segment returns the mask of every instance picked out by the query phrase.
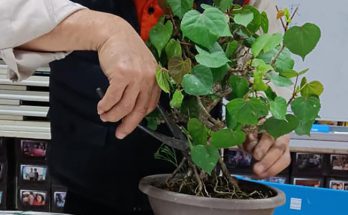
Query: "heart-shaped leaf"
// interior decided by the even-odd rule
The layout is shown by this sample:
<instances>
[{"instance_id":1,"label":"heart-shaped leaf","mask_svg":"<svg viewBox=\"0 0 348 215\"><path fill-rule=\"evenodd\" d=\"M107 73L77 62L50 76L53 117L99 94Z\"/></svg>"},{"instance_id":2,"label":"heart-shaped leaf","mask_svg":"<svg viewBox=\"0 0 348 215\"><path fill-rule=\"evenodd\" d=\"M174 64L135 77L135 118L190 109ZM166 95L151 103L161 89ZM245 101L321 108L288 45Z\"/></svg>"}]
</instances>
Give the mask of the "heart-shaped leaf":
<instances>
[{"instance_id":1,"label":"heart-shaped leaf","mask_svg":"<svg viewBox=\"0 0 348 215\"><path fill-rule=\"evenodd\" d=\"M168 60L170 60L172 58L177 57L181 58L182 56L182 49L179 41L172 39L168 42L168 43L165 48L166 55Z\"/></svg>"},{"instance_id":2,"label":"heart-shaped leaf","mask_svg":"<svg viewBox=\"0 0 348 215\"><path fill-rule=\"evenodd\" d=\"M297 128L299 123L298 118L293 115L290 114L286 115L286 120L282 120L276 119L273 117L270 118L266 120L262 127L262 129L266 130L267 132L275 138L277 138L287 134L293 131Z\"/></svg>"},{"instance_id":3,"label":"heart-shaped leaf","mask_svg":"<svg viewBox=\"0 0 348 215\"><path fill-rule=\"evenodd\" d=\"M163 91L167 93L171 92L170 91L170 78L168 72L163 69L164 68L158 67L156 71L156 79L157 83L162 90Z\"/></svg>"},{"instance_id":4,"label":"heart-shaped leaf","mask_svg":"<svg viewBox=\"0 0 348 215\"><path fill-rule=\"evenodd\" d=\"M232 89L232 97L235 98L243 98L249 91L249 84L247 79L243 77L234 75L230 77L229 82Z\"/></svg>"},{"instance_id":5,"label":"heart-shaped leaf","mask_svg":"<svg viewBox=\"0 0 348 215\"><path fill-rule=\"evenodd\" d=\"M309 137L311 130L311 129L315 121L315 119L311 120L303 120L299 121L299 124L295 131L297 133L295 134L302 135L308 135Z\"/></svg>"},{"instance_id":6,"label":"heart-shaped leaf","mask_svg":"<svg viewBox=\"0 0 348 215\"><path fill-rule=\"evenodd\" d=\"M196 65L193 69L191 74L186 74L183 79L182 84L183 87L185 92L190 95L200 96L212 94L213 82L213 77L212 73L210 69L201 65Z\"/></svg>"},{"instance_id":7,"label":"heart-shaped leaf","mask_svg":"<svg viewBox=\"0 0 348 215\"><path fill-rule=\"evenodd\" d=\"M207 129L201 121L200 122L197 118L193 118L189 120L188 125L188 129L189 133L192 138L192 141L194 145L207 145L208 134Z\"/></svg>"},{"instance_id":8,"label":"heart-shaped leaf","mask_svg":"<svg viewBox=\"0 0 348 215\"><path fill-rule=\"evenodd\" d=\"M230 114L232 119L236 119L239 123L247 125L256 125L261 117L266 116L268 113L268 108L266 104L263 100L256 98L251 98L250 100L238 99L234 99L227 104L227 108L228 112L226 113Z\"/></svg>"},{"instance_id":9,"label":"heart-shaped leaf","mask_svg":"<svg viewBox=\"0 0 348 215\"><path fill-rule=\"evenodd\" d=\"M229 58L229 59L234 56L237 50L239 45L238 41L234 40L234 41L228 43L226 49L225 53L226 53L227 58Z\"/></svg>"},{"instance_id":10,"label":"heart-shaped leaf","mask_svg":"<svg viewBox=\"0 0 348 215\"><path fill-rule=\"evenodd\" d=\"M275 63L275 70L280 73L286 71L290 70L294 68L295 62L291 57L291 53L290 52L286 47L277 59ZM278 48L276 48L266 53L261 53L258 57L258 58L263 60L267 63L270 64L275 55L279 52Z\"/></svg>"},{"instance_id":11,"label":"heart-shaped leaf","mask_svg":"<svg viewBox=\"0 0 348 215\"><path fill-rule=\"evenodd\" d=\"M256 57L262 52L260 51L267 52L268 52L272 50L277 47L281 43L282 39L282 35L279 33L271 35L272 34L264 34L258 37L252 46L252 52L255 57Z\"/></svg>"},{"instance_id":12,"label":"heart-shaped leaf","mask_svg":"<svg viewBox=\"0 0 348 215\"><path fill-rule=\"evenodd\" d=\"M270 75L271 81L274 85L281 87L288 87L293 85L293 81L292 83L291 79L281 76L278 74L274 72L273 71Z\"/></svg>"},{"instance_id":13,"label":"heart-shaped leaf","mask_svg":"<svg viewBox=\"0 0 348 215\"><path fill-rule=\"evenodd\" d=\"M237 13L234 17L234 19L235 23L246 27L253 21L254 17L254 13L252 11L248 10L243 10L239 13Z\"/></svg>"},{"instance_id":14,"label":"heart-shaped leaf","mask_svg":"<svg viewBox=\"0 0 348 215\"><path fill-rule=\"evenodd\" d=\"M305 97L314 96L319 96L323 93L324 89L323 85L318 81L312 81L304 86L301 91L301 95Z\"/></svg>"},{"instance_id":15,"label":"heart-shaped leaf","mask_svg":"<svg viewBox=\"0 0 348 215\"><path fill-rule=\"evenodd\" d=\"M168 71L170 75L174 80L177 84L181 84L182 81L185 74L189 73L191 70L191 61L188 57L186 60L184 60L180 57L174 57L170 59L168 63Z\"/></svg>"},{"instance_id":16,"label":"heart-shaped leaf","mask_svg":"<svg viewBox=\"0 0 348 215\"><path fill-rule=\"evenodd\" d=\"M166 46L171 37L171 36L173 32L173 24L169 21L164 24L161 22L159 22L151 29L150 34L150 40L153 45L156 49L159 56L161 55L162 51Z\"/></svg>"},{"instance_id":17,"label":"heart-shaped leaf","mask_svg":"<svg viewBox=\"0 0 348 215\"><path fill-rule=\"evenodd\" d=\"M180 90L176 90L170 102L170 106L173 108L180 108L182 104L184 97L184 96Z\"/></svg>"},{"instance_id":18,"label":"heart-shaped leaf","mask_svg":"<svg viewBox=\"0 0 348 215\"><path fill-rule=\"evenodd\" d=\"M274 101L270 101L270 110L272 114L275 119L284 120L285 120L287 109L287 103L285 99L281 97L276 97Z\"/></svg>"},{"instance_id":19,"label":"heart-shaped leaf","mask_svg":"<svg viewBox=\"0 0 348 215\"><path fill-rule=\"evenodd\" d=\"M303 61L307 55L314 49L319 41L321 36L321 32L319 27L314 24L310 23L307 23L302 26L296 26L292 27L288 30L287 31L284 36L284 43L287 48L293 53L302 57Z\"/></svg>"},{"instance_id":20,"label":"heart-shaped leaf","mask_svg":"<svg viewBox=\"0 0 348 215\"><path fill-rule=\"evenodd\" d=\"M230 8L231 8L233 1L234 0L214 0L214 4L223 12L225 12Z\"/></svg>"},{"instance_id":21,"label":"heart-shaped leaf","mask_svg":"<svg viewBox=\"0 0 348 215\"><path fill-rule=\"evenodd\" d=\"M219 68L225 65L229 62L229 60L226 56L225 52L223 50L219 51L212 52L208 52L203 49L202 49L197 46L196 47L196 48L199 54L195 56L195 58L199 64L211 68Z\"/></svg>"},{"instance_id":22,"label":"heart-shaped leaf","mask_svg":"<svg viewBox=\"0 0 348 215\"><path fill-rule=\"evenodd\" d=\"M310 97L300 97L295 99L291 104L291 108L293 112L297 117L300 121L309 121L317 118L321 107L319 98L312 96Z\"/></svg>"},{"instance_id":23,"label":"heart-shaped leaf","mask_svg":"<svg viewBox=\"0 0 348 215\"><path fill-rule=\"evenodd\" d=\"M166 1L169 5L172 10L174 15L179 17L181 19L184 15L187 12L192 9L194 0L166 0Z\"/></svg>"},{"instance_id":24,"label":"heart-shaped leaf","mask_svg":"<svg viewBox=\"0 0 348 215\"><path fill-rule=\"evenodd\" d=\"M208 49L216 42L219 37L231 36L231 34L228 23L229 23L229 18L222 12L218 8L208 7L202 14L196 10L192 10L186 13L183 18L181 24L181 29L185 37L186 37L197 44L203 47Z\"/></svg>"},{"instance_id":25,"label":"heart-shaped leaf","mask_svg":"<svg viewBox=\"0 0 348 215\"><path fill-rule=\"evenodd\" d=\"M193 162L199 167L203 170L210 175L213 170L215 167L220 157L220 156L219 152L217 148L211 145L196 145L191 148L191 157Z\"/></svg>"},{"instance_id":26,"label":"heart-shaped leaf","mask_svg":"<svg viewBox=\"0 0 348 215\"><path fill-rule=\"evenodd\" d=\"M235 146L239 146L237 145L243 144L246 138L246 134L242 131L233 131L229 129L224 129L213 133L213 134L211 138L211 144L217 148L221 149L224 148L229 148Z\"/></svg>"}]
</instances>

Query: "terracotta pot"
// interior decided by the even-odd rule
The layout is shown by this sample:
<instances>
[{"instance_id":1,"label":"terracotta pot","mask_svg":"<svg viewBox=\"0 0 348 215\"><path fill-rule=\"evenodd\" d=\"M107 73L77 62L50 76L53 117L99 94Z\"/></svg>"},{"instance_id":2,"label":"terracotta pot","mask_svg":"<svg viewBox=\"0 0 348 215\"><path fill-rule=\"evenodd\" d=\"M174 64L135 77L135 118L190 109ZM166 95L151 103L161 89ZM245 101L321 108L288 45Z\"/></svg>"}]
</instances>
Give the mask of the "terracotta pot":
<instances>
[{"instance_id":1,"label":"terracotta pot","mask_svg":"<svg viewBox=\"0 0 348 215\"><path fill-rule=\"evenodd\" d=\"M170 175L154 175L143 178L140 182L139 189L148 196L152 208L155 215L272 215L275 208L284 204L285 202L285 194L281 191L264 185L246 181L239 181L244 186L256 187L259 189L272 191L277 194L273 197L265 199L245 200L238 200L224 199L200 197L178 193L168 191L158 188L154 185L162 184Z\"/></svg>"}]
</instances>

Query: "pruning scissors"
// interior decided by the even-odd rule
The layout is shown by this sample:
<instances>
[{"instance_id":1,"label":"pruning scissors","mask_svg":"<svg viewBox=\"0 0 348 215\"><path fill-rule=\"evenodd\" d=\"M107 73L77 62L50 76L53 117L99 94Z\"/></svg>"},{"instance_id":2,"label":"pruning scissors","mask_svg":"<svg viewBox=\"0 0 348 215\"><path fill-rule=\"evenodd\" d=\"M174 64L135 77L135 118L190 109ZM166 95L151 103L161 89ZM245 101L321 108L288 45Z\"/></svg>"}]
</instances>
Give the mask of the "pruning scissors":
<instances>
[{"instance_id":1,"label":"pruning scissors","mask_svg":"<svg viewBox=\"0 0 348 215\"><path fill-rule=\"evenodd\" d=\"M156 131L151 130L139 124L137 127L161 142L175 149L185 152L187 152L188 146L188 142L185 135L183 133L177 124L171 119L169 115L161 106L157 105L157 109L160 113L169 129L173 135L173 137L168 136L163 134ZM97 88L96 91L101 100L102 97L103 99L104 94L101 88Z\"/></svg>"}]
</instances>

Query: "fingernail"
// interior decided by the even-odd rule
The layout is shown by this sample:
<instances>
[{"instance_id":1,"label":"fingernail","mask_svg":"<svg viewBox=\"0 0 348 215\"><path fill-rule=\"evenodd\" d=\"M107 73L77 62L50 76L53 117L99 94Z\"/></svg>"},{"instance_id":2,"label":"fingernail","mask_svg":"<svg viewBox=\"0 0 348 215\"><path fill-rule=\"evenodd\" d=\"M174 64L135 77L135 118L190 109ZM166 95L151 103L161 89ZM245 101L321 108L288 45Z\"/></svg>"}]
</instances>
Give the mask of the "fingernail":
<instances>
[{"instance_id":1,"label":"fingernail","mask_svg":"<svg viewBox=\"0 0 348 215\"><path fill-rule=\"evenodd\" d=\"M123 139L127 136L126 134L122 133L117 133L116 136L117 138L122 140Z\"/></svg>"},{"instance_id":2,"label":"fingernail","mask_svg":"<svg viewBox=\"0 0 348 215\"><path fill-rule=\"evenodd\" d=\"M102 117L100 117L101 121L106 122L106 120Z\"/></svg>"},{"instance_id":3,"label":"fingernail","mask_svg":"<svg viewBox=\"0 0 348 215\"><path fill-rule=\"evenodd\" d=\"M261 164L256 164L255 169L257 173L262 173L264 170L265 169L263 165Z\"/></svg>"}]
</instances>

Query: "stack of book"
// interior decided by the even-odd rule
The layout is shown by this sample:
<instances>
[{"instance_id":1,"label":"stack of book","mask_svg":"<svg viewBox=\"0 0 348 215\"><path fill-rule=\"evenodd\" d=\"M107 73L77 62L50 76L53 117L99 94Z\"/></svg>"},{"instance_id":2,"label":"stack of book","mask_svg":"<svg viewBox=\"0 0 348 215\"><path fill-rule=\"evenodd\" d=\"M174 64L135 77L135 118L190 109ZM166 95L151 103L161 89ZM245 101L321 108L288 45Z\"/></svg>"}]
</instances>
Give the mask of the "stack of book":
<instances>
[{"instance_id":1,"label":"stack of book","mask_svg":"<svg viewBox=\"0 0 348 215\"><path fill-rule=\"evenodd\" d=\"M7 137L33 138L38 139L50 139L49 124L47 120L48 105L49 99L49 67L43 67L38 69L33 76L26 80L19 82L12 82L8 77L8 67L0 58L0 137Z\"/></svg>"}]
</instances>

